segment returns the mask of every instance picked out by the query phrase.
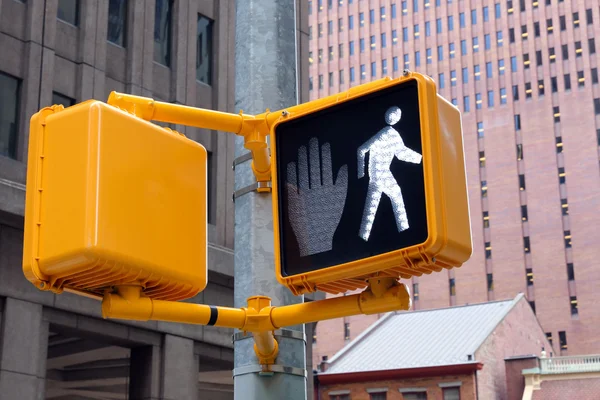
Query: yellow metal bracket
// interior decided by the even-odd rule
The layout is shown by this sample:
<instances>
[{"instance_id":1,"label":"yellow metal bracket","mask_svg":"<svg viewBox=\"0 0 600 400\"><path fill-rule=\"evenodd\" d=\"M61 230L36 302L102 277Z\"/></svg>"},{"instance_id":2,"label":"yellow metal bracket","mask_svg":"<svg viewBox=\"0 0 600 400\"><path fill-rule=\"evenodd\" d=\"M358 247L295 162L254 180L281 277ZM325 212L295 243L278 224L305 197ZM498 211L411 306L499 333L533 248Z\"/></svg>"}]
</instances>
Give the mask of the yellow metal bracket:
<instances>
[{"instance_id":1,"label":"yellow metal bracket","mask_svg":"<svg viewBox=\"0 0 600 400\"><path fill-rule=\"evenodd\" d=\"M256 178L257 182L271 182L271 162L267 140L270 130L266 116L270 114L269 110L259 116L255 116L243 113L235 114L216 111L157 101L151 98L126 94L111 91L107 104L111 105L147 121L156 121L191 126L200 128L234 133L244 137L244 145L252 154L252 169ZM266 185L261 185L257 192L270 192L271 188Z\"/></svg>"},{"instance_id":2,"label":"yellow metal bracket","mask_svg":"<svg viewBox=\"0 0 600 400\"><path fill-rule=\"evenodd\" d=\"M274 364L278 351L278 345L273 332L279 328L330 319L363 314L372 314L411 309L411 300L407 286L389 277L376 277L369 279L369 287L359 294L279 307L271 305L271 298L264 296L253 296L248 299L247 307L239 308L223 307L172 301L157 300L144 296L141 286L129 285L117 286L113 292L105 293L102 303L102 313L104 318L108 318L145 321L152 320L214 326L233 328L246 332L252 332L254 339L254 349L260 364L268 371L268 365Z\"/></svg>"}]
</instances>

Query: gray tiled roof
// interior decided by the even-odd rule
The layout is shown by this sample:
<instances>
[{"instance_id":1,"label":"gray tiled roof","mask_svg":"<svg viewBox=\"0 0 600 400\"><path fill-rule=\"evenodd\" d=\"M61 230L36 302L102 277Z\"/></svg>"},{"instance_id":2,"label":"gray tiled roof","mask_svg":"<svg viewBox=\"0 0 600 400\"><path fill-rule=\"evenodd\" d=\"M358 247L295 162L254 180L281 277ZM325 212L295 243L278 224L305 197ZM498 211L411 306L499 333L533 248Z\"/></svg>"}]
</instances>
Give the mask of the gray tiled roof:
<instances>
[{"instance_id":1,"label":"gray tiled roof","mask_svg":"<svg viewBox=\"0 0 600 400\"><path fill-rule=\"evenodd\" d=\"M520 293L515 299L439 309L410 312L390 313L378 321L330 359L329 366L324 374L331 374L425 367L469 363L474 361L474 353L519 300L524 298ZM467 359L470 354L472 359Z\"/></svg>"}]
</instances>

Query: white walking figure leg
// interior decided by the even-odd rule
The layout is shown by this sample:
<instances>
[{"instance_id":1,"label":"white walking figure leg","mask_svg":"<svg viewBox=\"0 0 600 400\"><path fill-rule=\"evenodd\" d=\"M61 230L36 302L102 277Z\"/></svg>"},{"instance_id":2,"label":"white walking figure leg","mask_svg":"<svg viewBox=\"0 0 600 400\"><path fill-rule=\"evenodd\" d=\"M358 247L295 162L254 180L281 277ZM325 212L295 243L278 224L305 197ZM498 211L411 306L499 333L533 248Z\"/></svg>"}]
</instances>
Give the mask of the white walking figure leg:
<instances>
[{"instance_id":1,"label":"white walking figure leg","mask_svg":"<svg viewBox=\"0 0 600 400\"><path fill-rule=\"evenodd\" d=\"M408 220L406 210L401 191L400 187L397 184L387 189L384 193L390 198L396 221L398 232L401 232L409 228Z\"/></svg>"},{"instance_id":2,"label":"white walking figure leg","mask_svg":"<svg viewBox=\"0 0 600 400\"><path fill-rule=\"evenodd\" d=\"M370 182L367 194L367 199L365 203L365 206L361 223L360 231L360 235L363 240L367 241L370 235L371 230L373 225L376 213L382 194L381 190L374 182Z\"/></svg>"}]
</instances>

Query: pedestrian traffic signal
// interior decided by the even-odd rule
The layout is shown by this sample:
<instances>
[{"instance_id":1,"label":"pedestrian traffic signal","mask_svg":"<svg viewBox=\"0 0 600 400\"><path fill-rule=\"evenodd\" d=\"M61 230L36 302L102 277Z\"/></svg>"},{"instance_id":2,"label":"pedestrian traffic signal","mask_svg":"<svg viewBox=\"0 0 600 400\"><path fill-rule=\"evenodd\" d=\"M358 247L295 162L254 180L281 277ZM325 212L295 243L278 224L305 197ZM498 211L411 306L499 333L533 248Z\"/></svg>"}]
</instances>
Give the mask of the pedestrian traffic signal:
<instances>
[{"instance_id":1,"label":"pedestrian traffic signal","mask_svg":"<svg viewBox=\"0 0 600 400\"><path fill-rule=\"evenodd\" d=\"M178 300L193 297L207 285L207 269L206 150L199 144L175 132L143 120L117 108L98 101L87 101L66 109L61 106L46 107L32 117L30 128L25 220L23 269L27 278L38 288L59 293L66 290L99 297L116 285L137 285L143 288L144 295L155 299Z\"/></svg>"},{"instance_id":2,"label":"pedestrian traffic signal","mask_svg":"<svg viewBox=\"0 0 600 400\"><path fill-rule=\"evenodd\" d=\"M353 88L346 92L299 106L284 112L271 131L271 150L273 157L273 204L277 279L297 294L318 290L333 293L338 293L365 287L367 278L374 275L407 278L461 265L472 253L460 111L437 94L434 82L428 77L415 73L408 73L399 79L385 79Z\"/></svg>"}]
</instances>

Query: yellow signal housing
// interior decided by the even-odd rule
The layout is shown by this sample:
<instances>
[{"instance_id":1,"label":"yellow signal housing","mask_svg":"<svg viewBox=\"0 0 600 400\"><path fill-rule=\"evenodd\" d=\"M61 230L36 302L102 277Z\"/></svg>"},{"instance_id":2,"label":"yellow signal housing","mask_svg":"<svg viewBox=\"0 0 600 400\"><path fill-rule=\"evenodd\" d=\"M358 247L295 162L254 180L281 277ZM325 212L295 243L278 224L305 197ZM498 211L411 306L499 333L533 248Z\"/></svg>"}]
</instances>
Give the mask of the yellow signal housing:
<instances>
[{"instance_id":1,"label":"yellow signal housing","mask_svg":"<svg viewBox=\"0 0 600 400\"><path fill-rule=\"evenodd\" d=\"M368 284L367 279L377 276L383 277L408 278L461 266L471 256L472 248L461 118L460 111L437 93L434 80L419 73L408 72L396 79L386 78L355 87L345 92L289 108L282 113L274 115L270 133L271 152L273 160L278 160L276 129L280 125L356 99L404 84L417 84L418 102L421 137L428 236L425 241L411 246L398 248L388 252L294 275L283 274L282 259L287 250L282 247L282 237L280 201L285 174L278 170L278 162L272 162L273 209L275 240L275 270L278 281L289 288L295 295L318 290L334 294L365 288Z\"/></svg>"},{"instance_id":2,"label":"yellow signal housing","mask_svg":"<svg viewBox=\"0 0 600 400\"><path fill-rule=\"evenodd\" d=\"M26 196L23 271L28 280L38 288L59 293L65 290L97 298L117 285L141 285L144 296L164 300L180 300L192 297L205 288L207 281L207 239L206 170L207 154L204 147L178 133L143 120L117 108L98 101L90 100L66 109L61 106L46 107L31 118Z\"/></svg>"}]
</instances>

